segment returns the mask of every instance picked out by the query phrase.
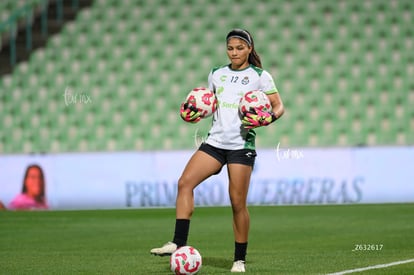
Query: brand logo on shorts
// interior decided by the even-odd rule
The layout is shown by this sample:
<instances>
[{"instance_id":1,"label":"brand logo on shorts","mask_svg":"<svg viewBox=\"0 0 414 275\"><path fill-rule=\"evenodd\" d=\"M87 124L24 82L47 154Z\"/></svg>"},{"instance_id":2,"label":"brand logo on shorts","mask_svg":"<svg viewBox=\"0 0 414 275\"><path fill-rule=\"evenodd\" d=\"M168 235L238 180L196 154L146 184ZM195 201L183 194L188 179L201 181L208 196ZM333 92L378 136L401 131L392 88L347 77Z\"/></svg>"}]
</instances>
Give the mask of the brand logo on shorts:
<instances>
[{"instance_id":1,"label":"brand logo on shorts","mask_svg":"<svg viewBox=\"0 0 414 275\"><path fill-rule=\"evenodd\" d=\"M253 153L251 152L247 152L245 155L249 158L251 158L253 155Z\"/></svg>"}]
</instances>

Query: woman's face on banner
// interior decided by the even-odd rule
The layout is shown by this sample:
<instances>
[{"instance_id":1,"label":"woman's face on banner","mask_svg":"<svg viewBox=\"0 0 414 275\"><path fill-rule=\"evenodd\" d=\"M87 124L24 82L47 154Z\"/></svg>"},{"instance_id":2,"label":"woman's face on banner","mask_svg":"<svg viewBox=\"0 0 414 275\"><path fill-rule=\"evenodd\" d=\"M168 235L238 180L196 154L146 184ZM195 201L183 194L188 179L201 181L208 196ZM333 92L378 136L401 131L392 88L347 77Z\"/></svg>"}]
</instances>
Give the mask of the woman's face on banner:
<instances>
[{"instance_id":1,"label":"woman's face on banner","mask_svg":"<svg viewBox=\"0 0 414 275\"><path fill-rule=\"evenodd\" d=\"M26 184L27 192L28 195L33 197L41 195L43 190L43 181L41 177L41 172L36 168L33 167L29 169L25 184Z\"/></svg>"}]
</instances>

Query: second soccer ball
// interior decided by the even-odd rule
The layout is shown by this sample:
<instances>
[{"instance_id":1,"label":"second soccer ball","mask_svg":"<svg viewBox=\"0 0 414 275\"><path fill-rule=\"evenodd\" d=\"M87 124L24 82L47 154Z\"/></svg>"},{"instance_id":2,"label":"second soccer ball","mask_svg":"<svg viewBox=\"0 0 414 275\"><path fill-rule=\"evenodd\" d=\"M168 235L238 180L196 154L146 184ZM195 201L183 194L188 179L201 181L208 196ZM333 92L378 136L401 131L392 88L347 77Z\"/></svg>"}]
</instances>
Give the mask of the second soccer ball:
<instances>
[{"instance_id":1,"label":"second soccer ball","mask_svg":"<svg viewBox=\"0 0 414 275\"><path fill-rule=\"evenodd\" d=\"M242 118L245 114L245 113L249 112L251 108L256 108L262 111L269 112L271 111L271 104L269 99L267 95L263 92L259 90L254 90L248 92L244 94L240 100L239 105L239 112Z\"/></svg>"}]
</instances>

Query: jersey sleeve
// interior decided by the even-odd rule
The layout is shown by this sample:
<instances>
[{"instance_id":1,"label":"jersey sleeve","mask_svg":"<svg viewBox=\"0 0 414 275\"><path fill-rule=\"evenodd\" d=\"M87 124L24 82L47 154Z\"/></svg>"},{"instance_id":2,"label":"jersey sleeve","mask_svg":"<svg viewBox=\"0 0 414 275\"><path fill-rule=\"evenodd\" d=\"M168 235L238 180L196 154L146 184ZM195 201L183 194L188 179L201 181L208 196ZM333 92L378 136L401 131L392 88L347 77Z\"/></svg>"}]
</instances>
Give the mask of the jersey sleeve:
<instances>
[{"instance_id":1,"label":"jersey sleeve","mask_svg":"<svg viewBox=\"0 0 414 275\"><path fill-rule=\"evenodd\" d=\"M260 82L260 89L267 94L279 93L278 92L278 90L271 75L266 71L263 71L261 75Z\"/></svg>"},{"instance_id":2,"label":"jersey sleeve","mask_svg":"<svg viewBox=\"0 0 414 275\"><path fill-rule=\"evenodd\" d=\"M215 88L213 82L213 70L211 70L208 76L208 86L209 90L213 91L215 94Z\"/></svg>"}]
</instances>

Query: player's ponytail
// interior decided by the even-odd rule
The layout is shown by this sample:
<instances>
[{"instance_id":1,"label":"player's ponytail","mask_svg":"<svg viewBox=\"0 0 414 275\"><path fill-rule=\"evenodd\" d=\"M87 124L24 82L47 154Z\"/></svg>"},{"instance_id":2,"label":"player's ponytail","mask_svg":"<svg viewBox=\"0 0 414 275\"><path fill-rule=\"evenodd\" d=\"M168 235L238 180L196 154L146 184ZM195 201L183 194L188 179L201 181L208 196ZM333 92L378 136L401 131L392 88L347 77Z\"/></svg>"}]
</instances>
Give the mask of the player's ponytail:
<instances>
[{"instance_id":1,"label":"player's ponytail","mask_svg":"<svg viewBox=\"0 0 414 275\"><path fill-rule=\"evenodd\" d=\"M236 37L245 41L252 49L250 55L249 53L248 62L251 64L257 67L262 68L261 60L260 57L255 50L254 43L253 39L251 35L247 30L241 29L233 29L233 30L229 32L226 38L227 42L231 37Z\"/></svg>"},{"instance_id":2,"label":"player's ponytail","mask_svg":"<svg viewBox=\"0 0 414 275\"><path fill-rule=\"evenodd\" d=\"M251 54L250 52L248 59L249 63L257 67L262 68L261 60L259 55L257 53L253 47Z\"/></svg>"}]
</instances>

